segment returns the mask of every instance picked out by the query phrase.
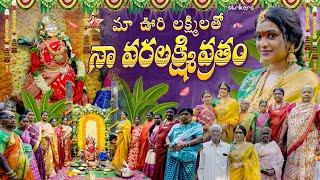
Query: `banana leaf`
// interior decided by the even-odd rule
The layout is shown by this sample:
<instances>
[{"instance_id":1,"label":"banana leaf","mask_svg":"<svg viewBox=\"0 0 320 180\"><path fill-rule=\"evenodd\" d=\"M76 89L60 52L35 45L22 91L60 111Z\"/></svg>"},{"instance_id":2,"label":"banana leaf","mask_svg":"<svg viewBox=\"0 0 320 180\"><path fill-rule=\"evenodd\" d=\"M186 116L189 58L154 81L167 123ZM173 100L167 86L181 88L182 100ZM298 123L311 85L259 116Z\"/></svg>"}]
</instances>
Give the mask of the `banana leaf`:
<instances>
[{"instance_id":1,"label":"banana leaf","mask_svg":"<svg viewBox=\"0 0 320 180\"><path fill-rule=\"evenodd\" d=\"M45 111L47 111L49 107L49 104L50 92L46 92L42 97L40 103L40 109L39 107L40 112Z\"/></svg>"},{"instance_id":2,"label":"banana leaf","mask_svg":"<svg viewBox=\"0 0 320 180\"><path fill-rule=\"evenodd\" d=\"M37 122L41 121L41 118L39 109L37 105L37 103L34 97L29 93L25 91L23 91L22 94L22 99L25 109L30 109L34 112L35 116L35 117L34 121Z\"/></svg>"},{"instance_id":3,"label":"banana leaf","mask_svg":"<svg viewBox=\"0 0 320 180\"><path fill-rule=\"evenodd\" d=\"M162 117L163 121L164 120L166 116L166 109L170 107L172 107L172 106L177 108L179 105L179 103L175 102L169 102L165 103L159 104L154 107L149 111L151 111L155 114L162 114L163 119Z\"/></svg>"},{"instance_id":4,"label":"banana leaf","mask_svg":"<svg viewBox=\"0 0 320 180\"><path fill-rule=\"evenodd\" d=\"M61 121L62 117L63 117L61 113L50 113L48 116L48 122L53 118L55 118L57 121L57 126L60 121L61 124Z\"/></svg>"},{"instance_id":5,"label":"banana leaf","mask_svg":"<svg viewBox=\"0 0 320 180\"><path fill-rule=\"evenodd\" d=\"M145 116L147 112L153 108L154 107L156 106L154 105L148 105L146 106L142 109L139 111L138 115L141 119L141 124L143 124L145 122L146 118L146 116Z\"/></svg>"},{"instance_id":6,"label":"banana leaf","mask_svg":"<svg viewBox=\"0 0 320 180\"><path fill-rule=\"evenodd\" d=\"M120 104L124 111L126 111L128 115L128 119L133 119L134 114L135 104L132 96L130 92L131 91L126 90L126 87L125 89L122 83L120 84L119 85L119 96L121 97L120 100Z\"/></svg>"},{"instance_id":7,"label":"banana leaf","mask_svg":"<svg viewBox=\"0 0 320 180\"><path fill-rule=\"evenodd\" d=\"M152 101L156 101L161 97L168 92L169 88L169 85L167 84L162 83L157 85L156 85L146 90L143 95L139 100L140 101L147 100Z\"/></svg>"},{"instance_id":8,"label":"banana leaf","mask_svg":"<svg viewBox=\"0 0 320 180\"><path fill-rule=\"evenodd\" d=\"M230 70L231 76L235 83L240 86L243 80L252 70L253 69L243 68L231 68Z\"/></svg>"},{"instance_id":9,"label":"banana leaf","mask_svg":"<svg viewBox=\"0 0 320 180\"><path fill-rule=\"evenodd\" d=\"M143 95L144 93L143 87L143 83L142 76L141 76L136 80L133 91L133 96L134 98L136 103L138 103L138 102Z\"/></svg>"},{"instance_id":10,"label":"banana leaf","mask_svg":"<svg viewBox=\"0 0 320 180\"><path fill-rule=\"evenodd\" d=\"M65 105L66 99L62 99L50 105L47 112L48 112L48 115L53 114L51 113L56 114L61 114L65 111L66 107L66 103Z\"/></svg>"},{"instance_id":11,"label":"banana leaf","mask_svg":"<svg viewBox=\"0 0 320 180\"><path fill-rule=\"evenodd\" d=\"M238 90L230 90L230 93L232 98L237 99L238 94Z\"/></svg>"},{"instance_id":12,"label":"banana leaf","mask_svg":"<svg viewBox=\"0 0 320 180\"><path fill-rule=\"evenodd\" d=\"M245 42L244 42L248 49L249 55L253 57L257 60L260 61L260 56L258 51L256 47L256 41L255 39L251 39L249 40L245 40Z\"/></svg>"},{"instance_id":13,"label":"banana leaf","mask_svg":"<svg viewBox=\"0 0 320 180\"><path fill-rule=\"evenodd\" d=\"M140 102L139 101L139 105L138 103L137 106L135 110L135 116L139 116L140 118L144 116L145 114L140 113L140 111L145 110L147 109L145 107L151 107L151 106L153 107L158 104L156 101L151 101L145 100ZM150 109L152 108L148 108ZM142 122L143 124L143 121Z\"/></svg>"}]
</instances>

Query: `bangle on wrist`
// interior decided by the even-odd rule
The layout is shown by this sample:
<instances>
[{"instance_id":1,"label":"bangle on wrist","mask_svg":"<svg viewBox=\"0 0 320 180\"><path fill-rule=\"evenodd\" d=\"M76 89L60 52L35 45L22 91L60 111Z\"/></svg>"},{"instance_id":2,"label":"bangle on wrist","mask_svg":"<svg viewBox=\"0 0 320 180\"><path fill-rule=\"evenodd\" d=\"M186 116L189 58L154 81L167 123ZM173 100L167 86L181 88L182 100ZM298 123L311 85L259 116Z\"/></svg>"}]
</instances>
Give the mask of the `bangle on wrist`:
<instances>
[{"instance_id":1,"label":"bangle on wrist","mask_svg":"<svg viewBox=\"0 0 320 180\"><path fill-rule=\"evenodd\" d=\"M13 173L14 172L12 168L11 171L10 171L6 173L7 175Z\"/></svg>"},{"instance_id":2,"label":"bangle on wrist","mask_svg":"<svg viewBox=\"0 0 320 180\"><path fill-rule=\"evenodd\" d=\"M16 173L15 172L12 174L7 176L12 177L16 176Z\"/></svg>"}]
</instances>

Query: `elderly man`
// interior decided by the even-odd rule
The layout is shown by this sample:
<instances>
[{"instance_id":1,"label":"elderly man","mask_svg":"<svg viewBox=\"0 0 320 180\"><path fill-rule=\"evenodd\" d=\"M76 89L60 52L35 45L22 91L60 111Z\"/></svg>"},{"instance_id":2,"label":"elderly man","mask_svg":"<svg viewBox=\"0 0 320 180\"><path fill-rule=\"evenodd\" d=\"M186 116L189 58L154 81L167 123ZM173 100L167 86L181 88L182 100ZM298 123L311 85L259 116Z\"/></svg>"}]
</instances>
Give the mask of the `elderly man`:
<instances>
[{"instance_id":1,"label":"elderly man","mask_svg":"<svg viewBox=\"0 0 320 180\"><path fill-rule=\"evenodd\" d=\"M228 162L228 157L230 150L230 145L222 141L221 140L222 128L221 126L217 124L213 124L210 128L210 136L212 137L211 141L209 141L203 144L203 149L200 153L200 161L198 171L198 176L199 180L225 180L229 179Z\"/></svg>"},{"instance_id":2,"label":"elderly man","mask_svg":"<svg viewBox=\"0 0 320 180\"><path fill-rule=\"evenodd\" d=\"M319 110L318 105L311 102L311 100L314 94L313 89L310 85L307 85L302 88L301 94L302 102L297 104L290 113L286 123L288 128L287 133L287 155L288 155L285 169L283 178L284 180L307 179L314 179L314 175L316 164L316 149L318 141L318 133L316 125L319 123Z\"/></svg>"}]
</instances>

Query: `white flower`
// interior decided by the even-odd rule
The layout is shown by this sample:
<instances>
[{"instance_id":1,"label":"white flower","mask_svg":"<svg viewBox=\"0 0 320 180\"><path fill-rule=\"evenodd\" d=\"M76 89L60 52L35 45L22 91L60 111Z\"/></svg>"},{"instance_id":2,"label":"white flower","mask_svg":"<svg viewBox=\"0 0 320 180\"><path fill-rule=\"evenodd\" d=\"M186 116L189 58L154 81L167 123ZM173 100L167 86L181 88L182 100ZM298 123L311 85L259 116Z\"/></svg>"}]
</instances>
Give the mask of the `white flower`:
<instances>
[{"instance_id":1,"label":"white flower","mask_svg":"<svg viewBox=\"0 0 320 180\"><path fill-rule=\"evenodd\" d=\"M47 84L45 80L42 76L41 74L39 75L35 77L34 76L34 81L37 86L38 87L42 90L42 94L45 94L46 92L51 90L51 89Z\"/></svg>"}]
</instances>

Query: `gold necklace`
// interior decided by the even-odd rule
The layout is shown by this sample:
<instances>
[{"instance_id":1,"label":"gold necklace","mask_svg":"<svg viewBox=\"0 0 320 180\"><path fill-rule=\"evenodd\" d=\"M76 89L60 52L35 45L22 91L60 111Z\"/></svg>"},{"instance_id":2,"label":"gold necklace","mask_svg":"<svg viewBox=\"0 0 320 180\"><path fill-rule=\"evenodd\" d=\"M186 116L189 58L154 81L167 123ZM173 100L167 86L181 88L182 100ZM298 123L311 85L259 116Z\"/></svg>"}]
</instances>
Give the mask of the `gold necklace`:
<instances>
[{"instance_id":1,"label":"gold necklace","mask_svg":"<svg viewBox=\"0 0 320 180\"><path fill-rule=\"evenodd\" d=\"M219 105L220 105L219 108L219 113L222 117L223 116L226 114L226 104L228 97L223 101L223 104L219 98L219 102L220 100Z\"/></svg>"},{"instance_id":2,"label":"gold necklace","mask_svg":"<svg viewBox=\"0 0 320 180\"><path fill-rule=\"evenodd\" d=\"M54 51L46 41L46 39L45 41L42 37L42 41L47 48L50 54L53 58L53 60L59 63L60 63L64 61L64 57L65 47L64 48L63 43L59 38L60 44L60 49L58 51Z\"/></svg>"},{"instance_id":3,"label":"gold necklace","mask_svg":"<svg viewBox=\"0 0 320 180\"><path fill-rule=\"evenodd\" d=\"M265 100L267 101L272 97L272 93L275 88L280 86L284 79L288 71L292 65L291 63L283 72L278 78L271 88L269 88L268 92L264 95L262 94L264 86L266 82L266 80L270 74L270 71L268 67L265 71L264 71L262 76L259 80L257 84L256 88L252 95L247 99L251 102L249 110L251 112L256 111L259 103L261 100Z\"/></svg>"}]
</instances>

